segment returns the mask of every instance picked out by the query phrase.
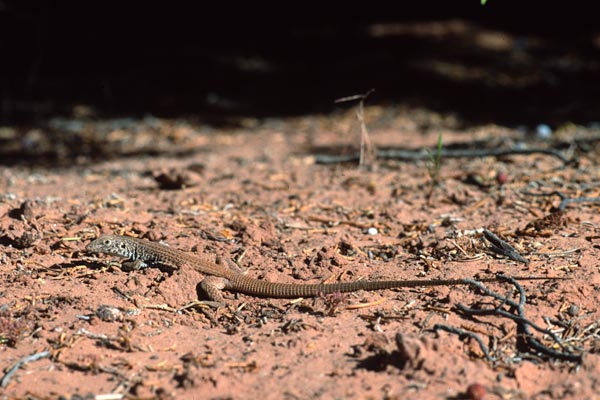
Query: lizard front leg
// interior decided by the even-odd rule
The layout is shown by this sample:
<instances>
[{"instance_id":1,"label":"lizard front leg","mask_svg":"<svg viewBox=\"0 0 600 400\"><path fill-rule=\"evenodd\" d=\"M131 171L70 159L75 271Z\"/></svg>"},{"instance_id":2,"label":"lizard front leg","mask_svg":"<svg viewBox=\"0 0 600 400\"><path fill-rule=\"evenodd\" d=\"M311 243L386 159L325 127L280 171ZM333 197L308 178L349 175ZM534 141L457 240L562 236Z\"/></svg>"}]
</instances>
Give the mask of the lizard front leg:
<instances>
[{"instance_id":1,"label":"lizard front leg","mask_svg":"<svg viewBox=\"0 0 600 400\"><path fill-rule=\"evenodd\" d=\"M144 268L148 268L148 264L143 261L139 259L135 259L137 260L128 260L121 262L121 266L123 271L138 271Z\"/></svg>"}]
</instances>

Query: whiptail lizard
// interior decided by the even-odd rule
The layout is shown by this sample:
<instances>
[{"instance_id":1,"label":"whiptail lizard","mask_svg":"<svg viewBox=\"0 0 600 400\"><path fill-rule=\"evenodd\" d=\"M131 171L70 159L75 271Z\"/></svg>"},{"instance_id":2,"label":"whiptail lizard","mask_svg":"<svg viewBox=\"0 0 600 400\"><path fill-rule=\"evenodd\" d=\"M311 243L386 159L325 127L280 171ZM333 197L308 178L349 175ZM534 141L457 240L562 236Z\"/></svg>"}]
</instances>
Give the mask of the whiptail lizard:
<instances>
[{"instance_id":1,"label":"whiptail lizard","mask_svg":"<svg viewBox=\"0 0 600 400\"><path fill-rule=\"evenodd\" d=\"M195 256L158 243L131 237L115 235L104 235L93 241L86 247L86 251L93 253L103 253L129 259L139 268L145 266L149 263L156 263L179 269L186 266L194 269L207 276L201 283L201 287L211 300L220 303L226 303L220 290L224 289L261 297L284 298L311 297L327 294L347 292L353 292L361 290L378 290L396 288L466 285L473 284L469 279L396 280L385 280L344 282L324 284L311 284L279 283L256 279L247 276L242 273L231 269L218 261L212 261L205 257ZM562 279L550 277L530 276L526 277L512 277L517 280L543 280ZM502 277L476 279L480 282L496 282L503 281Z\"/></svg>"}]
</instances>

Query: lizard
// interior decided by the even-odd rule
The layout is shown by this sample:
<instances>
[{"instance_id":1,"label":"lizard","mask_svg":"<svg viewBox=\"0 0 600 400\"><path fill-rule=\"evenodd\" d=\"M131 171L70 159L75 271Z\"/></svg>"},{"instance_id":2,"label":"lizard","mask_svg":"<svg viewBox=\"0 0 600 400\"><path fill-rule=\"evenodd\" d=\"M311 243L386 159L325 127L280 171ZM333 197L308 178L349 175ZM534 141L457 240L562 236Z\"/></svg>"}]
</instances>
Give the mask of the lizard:
<instances>
[{"instance_id":1,"label":"lizard","mask_svg":"<svg viewBox=\"0 0 600 400\"><path fill-rule=\"evenodd\" d=\"M473 285L473 280L465 278L460 279L402 280L379 280L312 284L282 283L252 278L223 264L218 257L216 261L211 260L206 256L196 256L159 243L127 236L113 235L103 235L89 243L86 247L87 253L106 254L128 259L134 268L139 269L152 264L160 264L176 269L191 267L206 276L199 285L211 301L221 305L226 303L221 290L223 289L260 297L289 298L316 297L322 295L335 293L354 292L362 290L370 291L397 288L406 288L440 286ZM525 276L512 278L518 280L550 280L563 279L556 277ZM500 276L477 279L478 282L497 282L506 281Z\"/></svg>"}]
</instances>

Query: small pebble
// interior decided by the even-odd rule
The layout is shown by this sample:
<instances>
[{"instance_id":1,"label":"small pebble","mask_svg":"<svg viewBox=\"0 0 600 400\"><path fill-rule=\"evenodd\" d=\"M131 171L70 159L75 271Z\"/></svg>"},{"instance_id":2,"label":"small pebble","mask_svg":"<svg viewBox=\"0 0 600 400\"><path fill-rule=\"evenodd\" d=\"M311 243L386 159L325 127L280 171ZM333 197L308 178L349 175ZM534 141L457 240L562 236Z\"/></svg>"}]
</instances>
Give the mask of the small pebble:
<instances>
[{"instance_id":1,"label":"small pebble","mask_svg":"<svg viewBox=\"0 0 600 400\"><path fill-rule=\"evenodd\" d=\"M484 386L480 384L476 383L468 386L466 393L466 398L470 400L484 400L486 396L486 390Z\"/></svg>"},{"instance_id":2,"label":"small pebble","mask_svg":"<svg viewBox=\"0 0 600 400\"><path fill-rule=\"evenodd\" d=\"M579 307L575 305L570 305L567 311L567 312L570 316L574 317L578 315L580 310L579 311Z\"/></svg>"},{"instance_id":3,"label":"small pebble","mask_svg":"<svg viewBox=\"0 0 600 400\"><path fill-rule=\"evenodd\" d=\"M110 322L119 321L123 319L122 313L120 309L116 307L107 305L100 305L97 309L95 314L100 319L105 322Z\"/></svg>"},{"instance_id":4,"label":"small pebble","mask_svg":"<svg viewBox=\"0 0 600 400\"><path fill-rule=\"evenodd\" d=\"M370 235L376 235L378 234L378 230L376 228L372 227L370 227L369 229L368 227L367 233Z\"/></svg>"},{"instance_id":5,"label":"small pebble","mask_svg":"<svg viewBox=\"0 0 600 400\"><path fill-rule=\"evenodd\" d=\"M497 182L501 185L502 185L508 181L508 176L505 172L499 171L496 177Z\"/></svg>"},{"instance_id":6,"label":"small pebble","mask_svg":"<svg viewBox=\"0 0 600 400\"><path fill-rule=\"evenodd\" d=\"M552 130L548 125L544 124L538 124L536 128L536 134L538 138L542 139L546 139L550 138L552 134Z\"/></svg>"}]
</instances>

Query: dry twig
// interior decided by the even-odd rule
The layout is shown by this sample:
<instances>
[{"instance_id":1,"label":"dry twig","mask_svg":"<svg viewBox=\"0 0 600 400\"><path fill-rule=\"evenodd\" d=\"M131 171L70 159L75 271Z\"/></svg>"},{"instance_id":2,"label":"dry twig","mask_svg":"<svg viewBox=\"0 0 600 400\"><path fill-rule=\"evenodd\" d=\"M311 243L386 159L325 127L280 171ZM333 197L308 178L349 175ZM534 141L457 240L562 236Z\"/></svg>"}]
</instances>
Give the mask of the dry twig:
<instances>
[{"instance_id":1,"label":"dry twig","mask_svg":"<svg viewBox=\"0 0 600 400\"><path fill-rule=\"evenodd\" d=\"M517 325L517 330L518 336L530 351L534 351L540 353L549 357L578 363L582 362L582 354L577 354L572 351L574 348L565 344L555 333L550 330L543 328L526 318L524 308L526 300L525 292L521 285L514 279L500 274L499 278L514 285L519 293L519 301L517 302L490 290L481 283L471 279L464 279L471 285L478 288L486 295L501 301L501 304L492 309L476 309L467 307L461 304L456 305L458 310L469 316L498 315L513 320ZM554 343L559 346L561 350L556 350L545 345L535 338L530 328L550 337ZM463 336L467 333L457 328L437 324L432 328L435 330L443 330ZM479 344L486 357L490 359L488 350L481 339L474 334L468 334L468 336L474 338ZM504 309L505 304L510 307L510 312ZM581 349L574 349L580 352Z\"/></svg>"}]
</instances>

